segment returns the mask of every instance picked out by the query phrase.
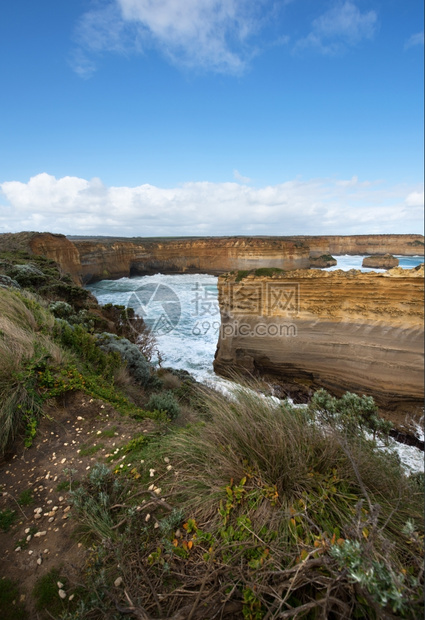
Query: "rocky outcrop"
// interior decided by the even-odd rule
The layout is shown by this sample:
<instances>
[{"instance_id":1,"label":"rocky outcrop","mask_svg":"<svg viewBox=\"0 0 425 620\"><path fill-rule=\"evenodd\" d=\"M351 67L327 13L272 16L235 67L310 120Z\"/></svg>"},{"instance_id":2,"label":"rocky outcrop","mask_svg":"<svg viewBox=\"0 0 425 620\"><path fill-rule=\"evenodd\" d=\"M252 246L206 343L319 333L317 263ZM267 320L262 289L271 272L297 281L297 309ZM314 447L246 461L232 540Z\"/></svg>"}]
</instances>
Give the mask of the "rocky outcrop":
<instances>
[{"instance_id":1,"label":"rocky outcrop","mask_svg":"<svg viewBox=\"0 0 425 620\"><path fill-rule=\"evenodd\" d=\"M75 284L81 284L81 266L79 253L76 247L66 236L59 234L31 232L22 232L20 233L10 233L0 234L0 251L13 252L24 252L29 254L42 255L55 261L65 273L70 274Z\"/></svg>"},{"instance_id":2,"label":"rocky outcrop","mask_svg":"<svg viewBox=\"0 0 425 620\"><path fill-rule=\"evenodd\" d=\"M319 256L323 254L340 255L360 255L393 254L407 256L424 255L424 236L420 234L372 234L370 235L354 235L344 236L340 235L328 236L301 236L291 237L296 241L301 241L310 247L311 256Z\"/></svg>"},{"instance_id":3,"label":"rocky outcrop","mask_svg":"<svg viewBox=\"0 0 425 620\"><path fill-rule=\"evenodd\" d=\"M72 239L80 254L83 281L87 283L104 278L115 278L132 275L143 275L157 273L207 273L217 275L234 270L245 270L274 267L286 270L309 268L309 249L304 243L278 238L218 237L211 238L167 239L156 240L144 239L119 239L89 240L81 238Z\"/></svg>"},{"instance_id":4,"label":"rocky outcrop","mask_svg":"<svg viewBox=\"0 0 425 620\"><path fill-rule=\"evenodd\" d=\"M371 256L365 257L362 262L362 267L377 269L391 269L399 266L399 260L390 254L381 255Z\"/></svg>"},{"instance_id":5,"label":"rocky outcrop","mask_svg":"<svg viewBox=\"0 0 425 620\"><path fill-rule=\"evenodd\" d=\"M299 270L267 277L248 276L238 282L235 276L219 277L219 300L222 318L222 324L215 362L215 370L224 375L240 370L270 374L286 385L294 384L294 393L286 389L288 395L323 387L338 396L347 390L372 395L384 410L420 411L423 402L424 390L423 367L423 296L424 270L422 264L419 268L408 270L398 268L382 273L338 270L329 272L317 270Z\"/></svg>"},{"instance_id":6,"label":"rocky outcrop","mask_svg":"<svg viewBox=\"0 0 425 620\"><path fill-rule=\"evenodd\" d=\"M310 268L326 268L337 265L337 260L332 256L327 254L316 257L310 255Z\"/></svg>"}]
</instances>

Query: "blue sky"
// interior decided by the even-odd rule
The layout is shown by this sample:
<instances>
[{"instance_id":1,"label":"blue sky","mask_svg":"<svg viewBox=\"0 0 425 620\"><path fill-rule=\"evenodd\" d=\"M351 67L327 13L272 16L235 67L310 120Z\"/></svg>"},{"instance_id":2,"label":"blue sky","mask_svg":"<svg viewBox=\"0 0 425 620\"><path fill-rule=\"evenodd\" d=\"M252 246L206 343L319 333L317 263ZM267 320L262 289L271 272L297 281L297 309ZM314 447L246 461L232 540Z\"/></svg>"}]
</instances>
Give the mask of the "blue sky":
<instances>
[{"instance_id":1,"label":"blue sky","mask_svg":"<svg viewBox=\"0 0 425 620\"><path fill-rule=\"evenodd\" d=\"M2 3L0 17L0 231L47 230L69 234L151 235L312 234L422 233L423 226L423 0L183 0L16 0Z\"/></svg>"}]
</instances>

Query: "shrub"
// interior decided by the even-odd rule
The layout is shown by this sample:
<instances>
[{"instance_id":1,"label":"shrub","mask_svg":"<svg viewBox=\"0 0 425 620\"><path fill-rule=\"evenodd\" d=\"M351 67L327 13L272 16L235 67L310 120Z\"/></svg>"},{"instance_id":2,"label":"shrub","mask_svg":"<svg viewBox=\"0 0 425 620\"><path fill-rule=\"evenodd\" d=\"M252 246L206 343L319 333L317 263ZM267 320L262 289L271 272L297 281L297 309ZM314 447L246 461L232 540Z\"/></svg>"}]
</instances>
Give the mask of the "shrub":
<instances>
[{"instance_id":1,"label":"shrub","mask_svg":"<svg viewBox=\"0 0 425 620\"><path fill-rule=\"evenodd\" d=\"M313 415L318 417L321 421L335 426L340 430L348 434L362 433L365 431L372 431L374 439L376 434L387 436L392 427L392 423L379 417L378 413L378 409L372 397L363 395L361 397L353 393L347 392L339 399L332 396L322 388L316 392L311 400L309 407Z\"/></svg>"},{"instance_id":2,"label":"shrub","mask_svg":"<svg viewBox=\"0 0 425 620\"><path fill-rule=\"evenodd\" d=\"M149 400L146 408L150 411L156 411L165 412L170 419L175 419L178 415L180 411L179 405L171 391L165 391L161 392L152 394Z\"/></svg>"},{"instance_id":3,"label":"shrub","mask_svg":"<svg viewBox=\"0 0 425 620\"><path fill-rule=\"evenodd\" d=\"M125 338L120 338L116 335L104 332L104 333L97 335L97 342L99 347L104 351L118 353L122 359L127 365L129 372L136 381L143 386L147 385L150 379L151 373L151 368L148 362L136 345Z\"/></svg>"}]
</instances>

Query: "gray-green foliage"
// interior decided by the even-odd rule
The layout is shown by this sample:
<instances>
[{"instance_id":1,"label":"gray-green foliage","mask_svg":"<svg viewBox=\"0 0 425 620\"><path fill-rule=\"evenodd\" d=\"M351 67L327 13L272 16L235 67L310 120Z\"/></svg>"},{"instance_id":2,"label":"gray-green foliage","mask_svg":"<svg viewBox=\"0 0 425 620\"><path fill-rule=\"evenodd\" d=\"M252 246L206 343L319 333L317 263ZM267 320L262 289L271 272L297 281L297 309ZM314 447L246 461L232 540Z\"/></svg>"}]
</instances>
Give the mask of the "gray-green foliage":
<instances>
[{"instance_id":1,"label":"gray-green foliage","mask_svg":"<svg viewBox=\"0 0 425 620\"><path fill-rule=\"evenodd\" d=\"M378 409L372 397L363 395L363 397L353 393L347 392L339 399L332 396L325 390L321 389L316 392L311 400L309 407L312 413L325 423L335 425L348 434L353 435L366 431L370 431L374 434L387 435L392 427L391 423L379 417L378 413Z\"/></svg>"},{"instance_id":2,"label":"gray-green foliage","mask_svg":"<svg viewBox=\"0 0 425 620\"><path fill-rule=\"evenodd\" d=\"M74 310L71 305L63 301L57 301L50 303L49 308L55 317L63 319L68 319L74 314Z\"/></svg>"},{"instance_id":3,"label":"gray-green foliage","mask_svg":"<svg viewBox=\"0 0 425 620\"><path fill-rule=\"evenodd\" d=\"M362 544L356 540L346 540L340 545L333 545L330 550L330 554L336 559L341 569L347 571L350 579L354 583L358 583L363 589L367 590L374 601L382 607L389 605L395 613L404 613L407 609L407 604L404 599L406 586L406 576L401 572L395 572L389 563L384 560L377 561L367 557L366 544Z\"/></svg>"},{"instance_id":4,"label":"gray-green foliage","mask_svg":"<svg viewBox=\"0 0 425 620\"><path fill-rule=\"evenodd\" d=\"M9 287L17 288L21 288L17 281L6 275L0 274L0 287L5 288L11 288Z\"/></svg>"},{"instance_id":5,"label":"gray-green foliage","mask_svg":"<svg viewBox=\"0 0 425 620\"><path fill-rule=\"evenodd\" d=\"M180 411L179 405L171 391L163 391L165 392L156 393L152 394L148 402L147 407L148 411L157 411L166 412L167 416L171 419L175 419L178 415Z\"/></svg>"},{"instance_id":6,"label":"gray-green foliage","mask_svg":"<svg viewBox=\"0 0 425 620\"><path fill-rule=\"evenodd\" d=\"M150 365L146 359L135 344L131 343L128 339L119 337L110 333L105 332L96 336L98 340L98 345L103 351L110 352L117 352L126 363L129 371L135 380L143 386L146 386L150 378Z\"/></svg>"}]
</instances>

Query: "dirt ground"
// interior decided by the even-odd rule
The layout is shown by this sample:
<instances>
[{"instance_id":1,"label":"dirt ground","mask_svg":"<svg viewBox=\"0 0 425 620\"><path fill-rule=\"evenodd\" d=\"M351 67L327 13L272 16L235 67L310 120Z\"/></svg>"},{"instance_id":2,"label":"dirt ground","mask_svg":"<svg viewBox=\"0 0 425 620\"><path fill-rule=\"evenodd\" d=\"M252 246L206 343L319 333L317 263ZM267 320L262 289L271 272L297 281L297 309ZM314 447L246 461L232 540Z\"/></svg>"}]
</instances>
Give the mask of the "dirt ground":
<instances>
[{"instance_id":1,"label":"dirt ground","mask_svg":"<svg viewBox=\"0 0 425 620\"><path fill-rule=\"evenodd\" d=\"M136 434L151 432L155 424L150 420L137 422L123 416L107 404L82 394L70 394L62 404L52 406L40 424L32 447L28 449L19 444L15 454L0 462L0 510L10 509L16 511L18 517L8 532L0 531L0 579L6 577L16 582L31 618L37 619L39 615L34 608L31 593L37 579L56 567L71 584L77 584L85 561L85 549L73 534L74 527L69 504L69 483L85 476L95 462L103 461L117 447L126 443ZM33 501L27 505L22 505L21 494L29 490L33 491ZM80 446L99 448L95 454L84 456L79 454Z\"/></svg>"}]
</instances>

